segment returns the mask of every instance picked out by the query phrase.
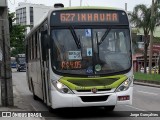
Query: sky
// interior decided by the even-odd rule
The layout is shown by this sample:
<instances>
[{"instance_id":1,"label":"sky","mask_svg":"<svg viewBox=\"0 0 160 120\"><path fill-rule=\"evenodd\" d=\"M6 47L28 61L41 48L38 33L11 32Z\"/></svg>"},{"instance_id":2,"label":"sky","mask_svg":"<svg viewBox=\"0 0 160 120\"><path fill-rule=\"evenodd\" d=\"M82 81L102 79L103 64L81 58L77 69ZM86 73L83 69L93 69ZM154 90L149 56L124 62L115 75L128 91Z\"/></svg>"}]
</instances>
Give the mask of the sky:
<instances>
[{"instance_id":1,"label":"sky","mask_svg":"<svg viewBox=\"0 0 160 120\"><path fill-rule=\"evenodd\" d=\"M115 7L125 9L125 4L126 2L128 6L127 9L129 11L133 11L133 8L138 4L144 4L148 6L148 8L151 4L151 1L153 0L82 0L82 6L98 6ZM69 0L7 0L8 2L8 6L11 12L15 12L15 8L17 7L19 2L24 2L36 4L43 4L47 6L52 6L56 3L63 3L65 7L68 7L69 5ZM79 6L80 4L80 0L71 0L71 6Z\"/></svg>"}]
</instances>

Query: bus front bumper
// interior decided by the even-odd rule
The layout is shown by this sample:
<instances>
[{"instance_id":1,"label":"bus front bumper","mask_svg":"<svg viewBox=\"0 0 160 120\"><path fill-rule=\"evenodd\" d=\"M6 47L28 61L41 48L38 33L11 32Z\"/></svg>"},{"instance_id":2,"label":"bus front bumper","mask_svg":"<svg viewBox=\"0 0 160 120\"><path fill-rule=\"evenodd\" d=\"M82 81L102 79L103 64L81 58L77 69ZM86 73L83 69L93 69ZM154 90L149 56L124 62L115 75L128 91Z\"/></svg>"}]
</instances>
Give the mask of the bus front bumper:
<instances>
[{"instance_id":1,"label":"bus front bumper","mask_svg":"<svg viewBox=\"0 0 160 120\"><path fill-rule=\"evenodd\" d=\"M54 109L58 108L73 107L83 107L98 106L102 106L102 107L106 106L110 106L123 104L127 105L125 104L131 105L132 103L132 95L133 87L130 87L128 90L121 92L101 94L86 94L82 95L76 94L63 94L55 90L52 90L51 93L52 108ZM129 96L129 100L118 100L119 96Z\"/></svg>"}]
</instances>

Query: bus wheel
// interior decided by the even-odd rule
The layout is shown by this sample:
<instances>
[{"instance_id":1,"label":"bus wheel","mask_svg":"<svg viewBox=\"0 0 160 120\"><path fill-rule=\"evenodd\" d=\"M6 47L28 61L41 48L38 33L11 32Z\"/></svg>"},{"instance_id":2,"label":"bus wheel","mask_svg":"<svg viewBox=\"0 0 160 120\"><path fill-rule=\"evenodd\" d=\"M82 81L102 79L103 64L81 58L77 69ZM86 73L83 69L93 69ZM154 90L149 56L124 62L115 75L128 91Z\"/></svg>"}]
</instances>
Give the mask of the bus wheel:
<instances>
[{"instance_id":1,"label":"bus wheel","mask_svg":"<svg viewBox=\"0 0 160 120\"><path fill-rule=\"evenodd\" d=\"M48 111L51 113L53 113L57 111L50 106L48 106Z\"/></svg>"},{"instance_id":2,"label":"bus wheel","mask_svg":"<svg viewBox=\"0 0 160 120\"><path fill-rule=\"evenodd\" d=\"M55 109L50 106L47 106L49 112L52 113L58 113L63 109L59 108L55 108Z\"/></svg>"},{"instance_id":3,"label":"bus wheel","mask_svg":"<svg viewBox=\"0 0 160 120\"><path fill-rule=\"evenodd\" d=\"M106 111L113 111L115 107L116 106L106 106L104 107Z\"/></svg>"}]
</instances>

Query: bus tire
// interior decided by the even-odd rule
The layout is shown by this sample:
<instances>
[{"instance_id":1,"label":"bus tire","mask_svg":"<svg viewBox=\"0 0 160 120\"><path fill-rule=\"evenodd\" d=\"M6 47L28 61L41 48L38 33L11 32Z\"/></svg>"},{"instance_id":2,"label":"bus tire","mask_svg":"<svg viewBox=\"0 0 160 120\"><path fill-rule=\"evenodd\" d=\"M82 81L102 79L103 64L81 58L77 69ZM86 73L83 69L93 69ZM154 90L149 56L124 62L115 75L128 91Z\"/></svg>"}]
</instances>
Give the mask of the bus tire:
<instances>
[{"instance_id":1,"label":"bus tire","mask_svg":"<svg viewBox=\"0 0 160 120\"><path fill-rule=\"evenodd\" d=\"M48 110L51 114L52 113L55 111L51 106L48 106Z\"/></svg>"},{"instance_id":2,"label":"bus tire","mask_svg":"<svg viewBox=\"0 0 160 120\"><path fill-rule=\"evenodd\" d=\"M104 107L106 111L113 111L115 107L116 106L106 106Z\"/></svg>"}]
</instances>

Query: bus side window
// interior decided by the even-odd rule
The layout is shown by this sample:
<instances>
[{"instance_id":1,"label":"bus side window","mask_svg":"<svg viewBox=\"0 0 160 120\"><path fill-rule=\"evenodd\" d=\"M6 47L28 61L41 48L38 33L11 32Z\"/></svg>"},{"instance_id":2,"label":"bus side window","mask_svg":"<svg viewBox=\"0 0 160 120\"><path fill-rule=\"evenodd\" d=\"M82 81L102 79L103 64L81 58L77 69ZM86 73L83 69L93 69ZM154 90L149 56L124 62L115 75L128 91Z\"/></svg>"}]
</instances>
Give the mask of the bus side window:
<instances>
[{"instance_id":1,"label":"bus side window","mask_svg":"<svg viewBox=\"0 0 160 120\"><path fill-rule=\"evenodd\" d=\"M35 36L33 34L32 45L33 45L32 49L33 53L32 52L33 59L34 61L35 53L35 43L34 45L35 41Z\"/></svg>"},{"instance_id":2,"label":"bus side window","mask_svg":"<svg viewBox=\"0 0 160 120\"><path fill-rule=\"evenodd\" d=\"M39 52L40 54L40 30L38 30L37 35L37 56L38 60L40 57Z\"/></svg>"},{"instance_id":3,"label":"bus side window","mask_svg":"<svg viewBox=\"0 0 160 120\"><path fill-rule=\"evenodd\" d=\"M35 48L34 46L35 50L35 59L37 59L37 31L35 34Z\"/></svg>"},{"instance_id":4,"label":"bus side window","mask_svg":"<svg viewBox=\"0 0 160 120\"><path fill-rule=\"evenodd\" d=\"M32 37L30 37L30 48L29 46L30 52L30 61L32 58L32 47L31 42L32 44Z\"/></svg>"}]
</instances>

